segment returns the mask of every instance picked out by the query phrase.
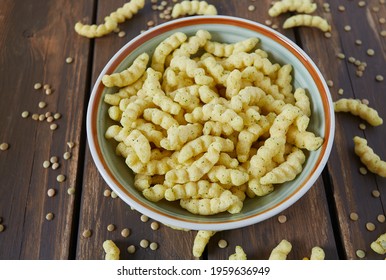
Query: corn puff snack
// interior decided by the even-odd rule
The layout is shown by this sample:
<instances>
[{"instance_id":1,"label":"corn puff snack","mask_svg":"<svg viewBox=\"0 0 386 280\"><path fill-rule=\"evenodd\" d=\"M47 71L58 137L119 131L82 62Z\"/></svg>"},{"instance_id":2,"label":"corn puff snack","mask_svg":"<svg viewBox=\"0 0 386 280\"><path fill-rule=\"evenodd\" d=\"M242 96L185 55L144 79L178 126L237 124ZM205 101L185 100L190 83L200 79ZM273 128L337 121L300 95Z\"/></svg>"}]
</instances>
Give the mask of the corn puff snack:
<instances>
[{"instance_id":1,"label":"corn puff snack","mask_svg":"<svg viewBox=\"0 0 386 280\"><path fill-rule=\"evenodd\" d=\"M103 242L103 248L105 252L105 260L119 260L119 258L120 250L112 240L107 240Z\"/></svg>"},{"instance_id":2,"label":"corn puff snack","mask_svg":"<svg viewBox=\"0 0 386 280\"><path fill-rule=\"evenodd\" d=\"M377 253L383 255L381 254L386 254L386 233L380 235L375 241L371 243L371 249Z\"/></svg>"},{"instance_id":3,"label":"corn puff snack","mask_svg":"<svg viewBox=\"0 0 386 280\"><path fill-rule=\"evenodd\" d=\"M270 255L269 260L286 260L288 255L292 249L292 247L291 243L284 239L272 250L272 251Z\"/></svg>"},{"instance_id":4,"label":"corn puff snack","mask_svg":"<svg viewBox=\"0 0 386 280\"><path fill-rule=\"evenodd\" d=\"M201 257L202 254L206 246L209 242L210 238L217 232L215 231L211 231L201 230L199 231L198 231L196 236L194 240L193 247L193 256L197 258Z\"/></svg>"},{"instance_id":5,"label":"corn puff snack","mask_svg":"<svg viewBox=\"0 0 386 280\"><path fill-rule=\"evenodd\" d=\"M286 29L301 26L305 26L318 28L324 32L327 32L331 30L331 27L327 21L327 20L318 16L314 16L303 14L300 14L289 17L284 23L282 28Z\"/></svg>"},{"instance_id":6,"label":"corn puff snack","mask_svg":"<svg viewBox=\"0 0 386 280\"><path fill-rule=\"evenodd\" d=\"M244 251L242 247L240 246L236 246L235 249L235 253L229 256L229 260L247 260L247 256Z\"/></svg>"},{"instance_id":7,"label":"corn puff snack","mask_svg":"<svg viewBox=\"0 0 386 280\"><path fill-rule=\"evenodd\" d=\"M313 247L311 253L310 260L324 260L325 258L325 254L324 250L320 247L316 246L317 247Z\"/></svg>"},{"instance_id":8,"label":"corn puff snack","mask_svg":"<svg viewBox=\"0 0 386 280\"><path fill-rule=\"evenodd\" d=\"M278 1L270 8L268 12L271 17L275 17L283 13L290 12L305 13L309 14L315 11L317 7L316 3L313 3L312 0L280 0L282 1Z\"/></svg>"},{"instance_id":9,"label":"corn puff snack","mask_svg":"<svg viewBox=\"0 0 386 280\"><path fill-rule=\"evenodd\" d=\"M375 154L372 148L368 146L367 142L368 141L358 136L355 136L353 140L354 140L355 149L355 154L359 157L361 161L368 169L370 171L382 177L386 177L386 162L381 160L379 156Z\"/></svg>"},{"instance_id":10,"label":"corn puff snack","mask_svg":"<svg viewBox=\"0 0 386 280\"><path fill-rule=\"evenodd\" d=\"M348 112L365 120L371 125L374 126L378 126L382 124L383 124L383 120L380 116L379 118L378 112L374 109L363 103L358 99L348 99L342 98L335 102L334 103L334 111L337 112Z\"/></svg>"},{"instance_id":11,"label":"corn puff snack","mask_svg":"<svg viewBox=\"0 0 386 280\"><path fill-rule=\"evenodd\" d=\"M257 47L258 39L252 38L229 44L212 41L210 32L199 30L190 37L182 33L172 34L155 47L154 55L150 58L145 54L139 56L122 73L114 73L105 78L105 87L118 86L117 92L105 94L108 115L115 123L108 125L104 138L117 142L116 154L124 158L126 164L135 174L133 187L147 199L156 203L160 201L175 201L185 210L198 215L214 215L224 212L232 214L241 212L245 201L267 195L274 191L276 185L292 180L301 172L306 158L304 150L314 151L322 145L324 139L307 130L311 114L310 100L303 88L297 88L293 93L292 80L292 66L273 63L266 52Z\"/></svg>"},{"instance_id":12,"label":"corn puff snack","mask_svg":"<svg viewBox=\"0 0 386 280\"><path fill-rule=\"evenodd\" d=\"M174 5L172 11L172 18L176 18L180 16L191 15L217 15L217 10L215 6L214 5L210 5L205 1L198 1L194 0L192 1L183 1Z\"/></svg>"},{"instance_id":13,"label":"corn puff snack","mask_svg":"<svg viewBox=\"0 0 386 280\"><path fill-rule=\"evenodd\" d=\"M90 38L101 37L110 33L117 28L118 24L123 22L128 19L131 19L134 15L138 13L138 11L144 7L145 0L132 0L125 4L120 8L115 11L105 18L105 23L98 25L85 25L78 21L75 25L75 30L79 35L84 36Z\"/></svg>"}]
</instances>

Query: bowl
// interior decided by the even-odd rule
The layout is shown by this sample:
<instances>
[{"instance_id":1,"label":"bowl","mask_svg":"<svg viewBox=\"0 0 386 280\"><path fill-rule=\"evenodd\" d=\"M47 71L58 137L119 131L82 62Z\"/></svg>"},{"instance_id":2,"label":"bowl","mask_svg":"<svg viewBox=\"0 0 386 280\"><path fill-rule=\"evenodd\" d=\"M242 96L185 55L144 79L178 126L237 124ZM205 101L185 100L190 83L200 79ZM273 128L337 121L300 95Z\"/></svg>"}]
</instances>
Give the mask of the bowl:
<instances>
[{"instance_id":1,"label":"bowl","mask_svg":"<svg viewBox=\"0 0 386 280\"><path fill-rule=\"evenodd\" d=\"M91 153L98 170L111 189L124 201L138 211L164 224L177 228L197 230L213 230L218 231L243 227L263 221L281 212L293 204L309 190L321 173L328 159L333 142L335 124L333 106L329 91L323 76L309 56L292 41L276 31L256 22L239 18L226 16L195 16L175 20L162 24L145 32L133 39L124 46L114 55L101 72L93 88L88 106L87 117L87 136ZM103 98L106 93L113 93L117 90L110 88L105 88L101 82L103 75L122 71L128 67L139 54L146 52L151 56L155 48L160 42L174 33L180 31L190 36L195 34L200 28L210 32L213 40L226 43L231 43L243 40L250 37L260 38L259 47L268 52L270 59L282 65L290 63L293 67L293 87L304 87L309 94L312 111L308 130L324 138L324 142L318 150L308 153L301 173L292 181L277 186L273 192L257 199L246 199L242 211L236 214L224 213L207 216L195 215L181 208L178 202L171 202L164 200L155 203L148 200L133 186L134 173L126 166L124 159L115 153L116 142L105 139L104 134L108 126L114 123L107 115L108 104L104 103Z\"/></svg>"}]
</instances>

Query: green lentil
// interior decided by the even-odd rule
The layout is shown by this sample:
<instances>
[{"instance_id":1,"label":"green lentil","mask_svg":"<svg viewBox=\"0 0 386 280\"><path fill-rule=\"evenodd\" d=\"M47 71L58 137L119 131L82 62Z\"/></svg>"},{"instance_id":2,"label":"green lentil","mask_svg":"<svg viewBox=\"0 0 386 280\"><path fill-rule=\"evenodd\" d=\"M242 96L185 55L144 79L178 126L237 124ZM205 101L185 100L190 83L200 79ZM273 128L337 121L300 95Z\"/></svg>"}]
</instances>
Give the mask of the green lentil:
<instances>
[{"instance_id":1,"label":"green lentil","mask_svg":"<svg viewBox=\"0 0 386 280\"><path fill-rule=\"evenodd\" d=\"M218 247L224 249L222 248L226 248L228 245L227 241L223 239L220 239L218 242Z\"/></svg>"},{"instance_id":2,"label":"green lentil","mask_svg":"<svg viewBox=\"0 0 386 280\"><path fill-rule=\"evenodd\" d=\"M1 151L5 151L9 149L9 144L4 142L5 143L1 143L0 145L0 149Z\"/></svg>"},{"instance_id":3,"label":"green lentil","mask_svg":"<svg viewBox=\"0 0 386 280\"><path fill-rule=\"evenodd\" d=\"M130 234L130 229L126 228L124 228L121 232L122 237L123 237L127 238Z\"/></svg>"},{"instance_id":4,"label":"green lentil","mask_svg":"<svg viewBox=\"0 0 386 280\"><path fill-rule=\"evenodd\" d=\"M128 245L127 252L130 254L134 254L136 250L136 247L134 245L130 245L129 247Z\"/></svg>"},{"instance_id":5,"label":"green lentil","mask_svg":"<svg viewBox=\"0 0 386 280\"><path fill-rule=\"evenodd\" d=\"M107 226L107 230L111 232L112 231L114 231L116 227L115 226L114 224L110 224Z\"/></svg>"}]
</instances>

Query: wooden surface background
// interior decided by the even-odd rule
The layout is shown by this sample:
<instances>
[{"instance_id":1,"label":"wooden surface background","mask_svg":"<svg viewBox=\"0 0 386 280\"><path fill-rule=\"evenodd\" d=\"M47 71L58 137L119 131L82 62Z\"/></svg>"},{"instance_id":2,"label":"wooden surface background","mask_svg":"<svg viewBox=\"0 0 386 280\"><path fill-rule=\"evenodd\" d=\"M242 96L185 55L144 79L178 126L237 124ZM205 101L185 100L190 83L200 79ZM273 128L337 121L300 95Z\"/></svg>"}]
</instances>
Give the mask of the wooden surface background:
<instances>
[{"instance_id":1,"label":"wooden surface background","mask_svg":"<svg viewBox=\"0 0 386 280\"><path fill-rule=\"evenodd\" d=\"M87 39L74 33L74 24L80 20L85 23L100 23L106 15L124 4L125 0L64 0L44 1L1 0L0 8L0 143L5 142L10 146L8 150L0 152L0 223L3 227L0 237L0 259L104 259L102 244L107 238L115 241L121 251L121 259L193 259L192 246L196 231L182 232L161 225L157 231L150 228L152 220L142 223L140 213L132 210L120 198L104 197L104 191L109 189L96 168L87 145L85 127L85 117L90 91L104 65L120 47L146 29L149 19L158 24L167 21L159 17L160 11L153 11L151 0L146 0L145 8L130 20L118 26L126 35L120 38L116 33L97 39ZM352 138L356 135L364 136L382 159L386 159L385 130L384 125L375 128L368 125L364 131L358 127L363 121L349 114L336 114L336 134L332 153L324 172L307 194L283 213L288 219L286 223L279 223L277 216L258 224L240 229L218 232L211 239L201 259L227 259L237 244L243 247L249 259L267 259L272 249L284 238L294 245L288 259L309 258L312 246L320 246L326 251L326 259L357 259L356 250L366 251L365 259L385 259L370 249L370 243L386 230L386 224L377 220L378 215L385 215L386 195L386 180L369 172L365 176L358 172L362 165L354 153ZM376 82L376 75L386 76L386 4L381 0L367 0L362 8L359 1L330 1L328 9L324 1L317 0L318 8L315 14L325 17L332 26L331 38L327 38L319 29L304 27L284 31L281 26L288 14L271 19L267 13L272 1L241 1L212 0L207 2L216 5L219 14L241 17L265 24L270 20L274 27L300 45L315 62L326 79L333 82L330 90L334 101L341 97L367 99L372 107L378 110L381 117L386 118L386 81ZM34 121L31 114L45 114L46 112L61 113L61 118L54 121L59 127L52 131L47 121ZM361 78L356 75L357 67L349 62L349 56L368 64ZM55 170L43 168L43 162L53 156L58 156L60 167ZM158 250L144 249L138 245L143 238L159 244ZM38 82L51 85L52 94L46 95L43 89L35 90L33 85ZM221 238L229 243L223 250L217 244ZM55 178L60 174L66 175L66 180L60 184ZM122 237L121 232L126 227L132 233L127 237ZM348 218L353 211L359 215L357 222ZM129 254L126 248L134 244L137 252ZM55 189L56 195L52 197L46 196L49 188ZM365 229L368 222L375 224L375 231ZM21 118L22 111L31 112L28 118ZM85 230L91 230L91 236L87 238L82 235ZM65 161L63 154L71 151L71 158ZM54 219L46 220L46 213L54 213ZM48 105L42 109L37 104L43 100ZM115 231L106 230L109 224L115 225ZM68 188L75 188L75 194L68 195ZM380 191L380 198L372 195L374 190ZM374 56L367 55L368 49L374 49ZM67 147L67 142L75 142L74 148ZM68 65L65 61L68 56L74 61ZM249 5L255 5L255 11L248 11ZM345 54L345 59L337 58L338 53ZM339 95L339 89L344 89L343 95ZM362 44L356 44L355 40L361 40Z\"/></svg>"}]
</instances>

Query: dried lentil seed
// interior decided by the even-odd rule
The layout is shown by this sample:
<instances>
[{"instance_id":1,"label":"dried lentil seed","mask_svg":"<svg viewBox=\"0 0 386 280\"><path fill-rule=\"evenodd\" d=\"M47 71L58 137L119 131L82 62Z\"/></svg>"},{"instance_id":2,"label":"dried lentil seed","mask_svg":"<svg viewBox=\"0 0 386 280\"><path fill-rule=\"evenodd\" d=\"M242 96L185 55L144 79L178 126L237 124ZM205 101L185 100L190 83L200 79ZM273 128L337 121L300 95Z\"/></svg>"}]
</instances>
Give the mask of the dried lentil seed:
<instances>
[{"instance_id":1,"label":"dried lentil seed","mask_svg":"<svg viewBox=\"0 0 386 280\"><path fill-rule=\"evenodd\" d=\"M52 169L55 170L59 168L60 166L60 164L56 162L57 163L53 163L52 165Z\"/></svg>"},{"instance_id":2,"label":"dried lentil seed","mask_svg":"<svg viewBox=\"0 0 386 280\"><path fill-rule=\"evenodd\" d=\"M126 35L125 31L121 31L118 33L118 37L122 38L123 37Z\"/></svg>"},{"instance_id":3,"label":"dried lentil seed","mask_svg":"<svg viewBox=\"0 0 386 280\"><path fill-rule=\"evenodd\" d=\"M379 23L382 24L386 23L386 19L382 17L380 18L379 19Z\"/></svg>"},{"instance_id":4,"label":"dried lentil seed","mask_svg":"<svg viewBox=\"0 0 386 280\"><path fill-rule=\"evenodd\" d=\"M9 144L4 142L5 143L1 143L0 145L0 149L1 151L5 151L9 149Z\"/></svg>"},{"instance_id":5,"label":"dried lentil seed","mask_svg":"<svg viewBox=\"0 0 386 280\"><path fill-rule=\"evenodd\" d=\"M346 25L345 24L344 29L346 32L351 31L351 26L350 25Z\"/></svg>"},{"instance_id":6,"label":"dried lentil seed","mask_svg":"<svg viewBox=\"0 0 386 280\"><path fill-rule=\"evenodd\" d=\"M56 179L57 179L57 181L61 183L65 181L66 180L66 176L62 174L59 174Z\"/></svg>"},{"instance_id":7,"label":"dried lentil seed","mask_svg":"<svg viewBox=\"0 0 386 280\"><path fill-rule=\"evenodd\" d=\"M67 64L71 64L73 62L73 58L71 57L67 57L65 61Z\"/></svg>"},{"instance_id":8,"label":"dried lentil seed","mask_svg":"<svg viewBox=\"0 0 386 280\"><path fill-rule=\"evenodd\" d=\"M343 95L344 91L341 87L338 91L339 96L340 95Z\"/></svg>"},{"instance_id":9,"label":"dried lentil seed","mask_svg":"<svg viewBox=\"0 0 386 280\"><path fill-rule=\"evenodd\" d=\"M59 113L55 113L54 115L54 119L57 120L61 118L61 114Z\"/></svg>"},{"instance_id":10,"label":"dried lentil seed","mask_svg":"<svg viewBox=\"0 0 386 280\"><path fill-rule=\"evenodd\" d=\"M46 160L46 161L43 162L43 167L45 168L49 168L51 164L50 162Z\"/></svg>"},{"instance_id":11,"label":"dried lentil seed","mask_svg":"<svg viewBox=\"0 0 386 280\"><path fill-rule=\"evenodd\" d=\"M365 167L361 167L360 166L359 171L362 175L366 175L367 173L367 169Z\"/></svg>"},{"instance_id":12,"label":"dried lentil seed","mask_svg":"<svg viewBox=\"0 0 386 280\"><path fill-rule=\"evenodd\" d=\"M354 212L350 213L350 219L353 221L357 221L359 218L358 214Z\"/></svg>"},{"instance_id":13,"label":"dried lentil seed","mask_svg":"<svg viewBox=\"0 0 386 280\"><path fill-rule=\"evenodd\" d=\"M156 5L152 5L152 10L157 10L158 6Z\"/></svg>"},{"instance_id":14,"label":"dried lentil seed","mask_svg":"<svg viewBox=\"0 0 386 280\"><path fill-rule=\"evenodd\" d=\"M115 199L116 198L119 196L113 191L111 193L111 197Z\"/></svg>"},{"instance_id":15,"label":"dried lentil seed","mask_svg":"<svg viewBox=\"0 0 386 280\"><path fill-rule=\"evenodd\" d=\"M46 220L50 221L51 220L54 218L54 214L50 212L50 214L49 212L46 216Z\"/></svg>"},{"instance_id":16,"label":"dried lentil seed","mask_svg":"<svg viewBox=\"0 0 386 280\"><path fill-rule=\"evenodd\" d=\"M45 94L47 95L51 95L52 93L52 89L49 88L45 90Z\"/></svg>"},{"instance_id":17,"label":"dried lentil seed","mask_svg":"<svg viewBox=\"0 0 386 280\"><path fill-rule=\"evenodd\" d=\"M88 238L91 237L92 233L92 231L88 229L86 230L84 230L82 234L82 235L84 238Z\"/></svg>"},{"instance_id":18,"label":"dried lentil seed","mask_svg":"<svg viewBox=\"0 0 386 280\"><path fill-rule=\"evenodd\" d=\"M140 242L140 246L143 248L147 248L149 245L149 241L145 239L142 239Z\"/></svg>"},{"instance_id":19,"label":"dried lentil seed","mask_svg":"<svg viewBox=\"0 0 386 280\"><path fill-rule=\"evenodd\" d=\"M50 197L51 197L55 196L56 192L55 189L51 188L47 191L47 195Z\"/></svg>"},{"instance_id":20,"label":"dried lentil seed","mask_svg":"<svg viewBox=\"0 0 386 280\"><path fill-rule=\"evenodd\" d=\"M381 75L376 75L375 79L377 80L375 81L382 82L384 79L385 78Z\"/></svg>"},{"instance_id":21,"label":"dried lentil seed","mask_svg":"<svg viewBox=\"0 0 386 280\"><path fill-rule=\"evenodd\" d=\"M358 66L357 70L362 71L362 73L365 69L365 66L361 64L361 65Z\"/></svg>"},{"instance_id":22,"label":"dried lentil seed","mask_svg":"<svg viewBox=\"0 0 386 280\"><path fill-rule=\"evenodd\" d=\"M150 20L147 22L147 26L150 27L154 26L155 24L156 23L152 20Z\"/></svg>"},{"instance_id":23,"label":"dried lentil seed","mask_svg":"<svg viewBox=\"0 0 386 280\"><path fill-rule=\"evenodd\" d=\"M40 83L35 83L34 85L34 89L37 90L42 88L42 84Z\"/></svg>"},{"instance_id":24,"label":"dried lentil seed","mask_svg":"<svg viewBox=\"0 0 386 280\"><path fill-rule=\"evenodd\" d=\"M338 7L338 11L342 12L345 11L345 7L343 5L339 5Z\"/></svg>"},{"instance_id":25,"label":"dried lentil seed","mask_svg":"<svg viewBox=\"0 0 386 280\"><path fill-rule=\"evenodd\" d=\"M351 63L355 63L356 59L354 57L350 56L348 59L349 62Z\"/></svg>"},{"instance_id":26,"label":"dried lentil seed","mask_svg":"<svg viewBox=\"0 0 386 280\"><path fill-rule=\"evenodd\" d=\"M255 6L253 5L249 5L248 7L248 11L255 11Z\"/></svg>"},{"instance_id":27,"label":"dried lentil seed","mask_svg":"<svg viewBox=\"0 0 386 280\"><path fill-rule=\"evenodd\" d=\"M0 232L3 232L5 230L5 226L2 224L0 224Z\"/></svg>"},{"instance_id":28,"label":"dried lentil seed","mask_svg":"<svg viewBox=\"0 0 386 280\"><path fill-rule=\"evenodd\" d=\"M75 193L75 188L74 187L70 187L69 189L68 187L67 194L70 195L74 195Z\"/></svg>"},{"instance_id":29,"label":"dried lentil seed","mask_svg":"<svg viewBox=\"0 0 386 280\"><path fill-rule=\"evenodd\" d=\"M364 1L359 1L358 4L359 7L364 7L366 4L366 2Z\"/></svg>"},{"instance_id":30,"label":"dried lentil seed","mask_svg":"<svg viewBox=\"0 0 386 280\"><path fill-rule=\"evenodd\" d=\"M67 142L67 146L71 149L75 146L74 142Z\"/></svg>"},{"instance_id":31,"label":"dried lentil seed","mask_svg":"<svg viewBox=\"0 0 386 280\"><path fill-rule=\"evenodd\" d=\"M53 156L50 158L50 162L53 163L57 163L59 160L57 156Z\"/></svg>"},{"instance_id":32,"label":"dried lentil seed","mask_svg":"<svg viewBox=\"0 0 386 280\"><path fill-rule=\"evenodd\" d=\"M344 58L345 60L345 55L342 53L338 53L337 56L338 58L343 60Z\"/></svg>"},{"instance_id":33,"label":"dried lentil seed","mask_svg":"<svg viewBox=\"0 0 386 280\"><path fill-rule=\"evenodd\" d=\"M35 113L36 114L34 114L30 117L34 120L38 120L39 119L39 115Z\"/></svg>"},{"instance_id":34,"label":"dried lentil seed","mask_svg":"<svg viewBox=\"0 0 386 280\"><path fill-rule=\"evenodd\" d=\"M107 230L110 231L110 232L115 230L115 225L114 224L110 224L107 226Z\"/></svg>"},{"instance_id":35,"label":"dried lentil seed","mask_svg":"<svg viewBox=\"0 0 386 280\"><path fill-rule=\"evenodd\" d=\"M55 119L51 116L47 117L46 121L49 123L53 122L54 120Z\"/></svg>"},{"instance_id":36,"label":"dried lentil seed","mask_svg":"<svg viewBox=\"0 0 386 280\"><path fill-rule=\"evenodd\" d=\"M369 222L367 223L366 224L366 229L369 231L374 231L375 229L375 225L373 223Z\"/></svg>"},{"instance_id":37,"label":"dried lentil seed","mask_svg":"<svg viewBox=\"0 0 386 280\"><path fill-rule=\"evenodd\" d=\"M40 114L38 120L40 121L44 121L46 118L44 114Z\"/></svg>"},{"instance_id":38,"label":"dried lentil seed","mask_svg":"<svg viewBox=\"0 0 386 280\"><path fill-rule=\"evenodd\" d=\"M109 197L111 195L111 191L109 189L105 189L107 190L104 190L103 194L105 197Z\"/></svg>"},{"instance_id":39,"label":"dried lentil seed","mask_svg":"<svg viewBox=\"0 0 386 280\"><path fill-rule=\"evenodd\" d=\"M66 161L67 160L71 158L71 153L67 152L66 151L63 155L63 157Z\"/></svg>"},{"instance_id":40,"label":"dried lentil seed","mask_svg":"<svg viewBox=\"0 0 386 280\"><path fill-rule=\"evenodd\" d=\"M380 196L380 192L377 190L373 190L372 192L372 196L376 198L379 198Z\"/></svg>"},{"instance_id":41,"label":"dried lentil seed","mask_svg":"<svg viewBox=\"0 0 386 280\"><path fill-rule=\"evenodd\" d=\"M226 248L228 244L226 240L222 239L221 238L218 242L218 247L224 249L222 248Z\"/></svg>"},{"instance_id":42,"label":"dried lentil seed","mask_svg":"<svg viewBox=\"0 0 386 280\"><path fill-rule=\"evenodd\" d=\"M378 222L383 223L386 221L386 219L385 215L381 214L377 216L377 218Z\"/></svg>"},{"instance_id":43,"label":"dried lentil seed","mask_svg":"<svg viewBox=\"0 0 386 280\"><path fill-rule=\"evenodd\" d=\"M380 34L382 37L386 37L386 30L382 30L381 32L380 30Z\"/></svg>"},{"instance_id":44,"label":"dried lentil seed","mask_svg":"<svg viewBox=\"0 0 386 280\"><path fill-rule=\"evenodd\" d=\"M50 112L46 112L45 115L46 118L50 117L51 115L52 117L52 113Z\"/></svg>"},{"instance_id":45,"label":"dried lentil seed","mask_svg":"<svg viewBox=\"0 0 386 280\"><path fill-rule=\"evenodd\" d=\"M23 111L21 115L23 119L24 118L27 118L29 116L29 112L27 111Z\"/></svg>"},{"instance_id":46,"label":"dried lentil seed","mask_svg":"<svg viewBox=\"0 0 386 280\"><path fill-rule=\"evenodd\" d=\"M153 251L158 249L158 244L155 242L150 243L150 246L149 246L152 251L153 249Z\"/></svg>"},{"instance_id":47,"label":"dried lentil seed","mask_svg":"<svg viewBox=\"0 0 386 280\"><path fill-rule=\"evenodd\" d=\"M142 222L147 222L149 220L148 216L144 215L140 215L142 216L140 218Z\"/></svg>"},{"instance_id":48,"label":"dried lentil seed","mask_svg":"<svg viewBox=\"0 0 386 280\"><path fill-rule=\"evenodd\" d=\"M364 251L359 249L359 250L356 251L356 253L357 257L362 259L365 258L366 255Z\"/></svg>"},{"instance_id":49,"label":"dried lentil seed","mask_svg":"<svg viewBox=\"0 0 386 280\"><path fill-rule=\"evenodd\" d=\"M363 75L363 71L357 70L356 73L357 78L358 77L362 77Z\"/></svg>"},{"instance_id":50,"label":"dried lentil seed","mask_svg":"<svg viewBox=\"0 0 386 280\"><path fill-rule=\"evenodd\" d=\"M379 7L377 6L375 6L371 9L375 12L379 12Z\"/></svg>"},{"instance_id":51,"label":"dried lentil seed","mask_svg":"<svg viewBox=\"0 0 386 280\"><path fill-rule=\"evenodd\" d=\"M276 24L273 24L271 27L274 29L278 29L280 27Z\"/></svg>"},{"instance_id":52,"label":"dried lentil seed","mask_svg":"<svg viewBox=\"0 0 386 280\"><path fill-rule=\"evenodd\" d=\"M327 84L329 87L333 87L334 84L332 80L327 80Z\"/></svg>"},{"instance_id":53,"label":"dried lentil seed","mask_svg":"<svg viewBox=\"0 0 386 280\"><path fill-rule=\"evenodd\" d=\"M123 237L127 238L130 234L130 229L126 228L124 228L121 232L122 237Z\"/></svg>"},{"instance_id":54,"label":"dried lentil seed","mask_svg":"<svg viewBox=\"0 0 386 280\"><path fill-rule=\"evenodd\" d=\"M135 246L134 245L130 245L129 247L128 245L127 252L130 254L134 254L136 250Z\"/></svg>"},{"instance_id":55,"label":"dried lentil seed","mask_svg":"<svg viewBox=\"0 0 386 280\"><path fill-rule=\"evenodd\" d=\"M54 123L50 125L50 130L52 130L52 131L57 129L58 125Z\"/></svg>"},{"instance_id":56,"label":"dried lentil seed","mask_svg":"<svg viewBox=\"0 0 386 280\"><path fill-rule=\"evenodd\" d=\"M373 49L369 49L366 51L367 55L372 56L376 53L375 52Z\"/></svg>"},{"instance_id":57,"label":"dried lentil seed","mask_svg":"<svg viewBox=\"0 0 386 280\"><path fill-rule=\"evenodd\" d=\"M366 125L364 123L360 123L359 126L359 127L361 130L365 130L366 129ZM362 168L366 170L366 174L367 174L367 170L363 167L362 167L361 166L360 171L361 169ZM361 173L363 174L362 171Z\"/></svg>"},{"instance_id":58,"label":"dried lentil seed","mask_svg":"<svg viewBox=\"0 0 386 280\"><path fill-rule=\"evenodd\" d=\"M44 90L49 89L52 87L48 84L44 84L43 88Z\"/></svg>"},{"instance_id":59,"label":"dried lentil seed","mask_svg":"<svg viewBox=\"0 0 386 280\"><path fill-rule=\"evenodd\" d=\"M369 105L369 100L367 99L362 99L361 102L366 105Z\"/></svg>"},{"instance_id":60,"label":"dried lentil seed","mask_svg":"<svg viewBox=\"0 0 386 280\"><path fill-rule=\"evenodd\" d=\"M356 40L355 43L357 45L362 45L362 41L360 40Z\"/></svg>"},{"instance_id":61,"label":"dried lentil seed","mask_svg":"<svg viewBox=\"0 0 386 280\"><path fill-rule=\"evenodd\" d=\"M278 222L282 224L286 222L287 221L287 217L284 215L280 215L278 218Z\"/></svg>"},{"instance_id":62,"label":"dried lentil seed","mask_svg":"<svg viewBox=\"0 0 386 280\"><path fill-rule=\"evenodd\" d=\"M158 230L159 228L159 223L155 221L153 221L150 226L152 230Z\"/></svg>"},{"instance_id":63,"label":"dried lentil seed","mask_svg":"<svg viewBox=\"0 0 386 280\"><path fill-rule=\"evenodd\" d=\"M331 38L332 36L333 35L329 32L325 32L324 34L325 38Z\"/></svg>"},{"instance_id":64,"label":"dried lentil seed","mask_svg":"<svg viewBox=\"0 0 386 280\"><path fill-rule=\"evenodd\" d=\"M273 25L272 24L272 21L268 19L266 21L265 19L265 24L269 26Z\"/></svg>"}]
</instances>

